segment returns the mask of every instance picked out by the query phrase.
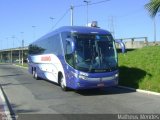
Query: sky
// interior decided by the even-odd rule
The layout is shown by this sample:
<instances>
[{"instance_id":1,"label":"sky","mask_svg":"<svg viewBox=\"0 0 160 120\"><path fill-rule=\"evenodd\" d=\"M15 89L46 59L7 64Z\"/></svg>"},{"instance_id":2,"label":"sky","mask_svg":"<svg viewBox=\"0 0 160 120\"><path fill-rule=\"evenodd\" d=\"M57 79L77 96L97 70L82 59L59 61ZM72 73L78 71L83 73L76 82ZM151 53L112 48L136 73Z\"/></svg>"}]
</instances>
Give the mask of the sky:
<instances>
[{"instance_id":1,"label":"sky","mask_svg":"<svg viewBox=\"0 0 160 120\"><path fill-rule=\"evenodd\" d=\"M0 0L0 49L6 49L16 47L20 47L22 44L22 40L24 40L24 45L26 46L37 39L50 32L62 26L68 26L71 24L70 19L71 17L69 9L71 5L75 6L73 10L73 17L74 25L81 26L85 26L87 23L87 7L86 3L82 0ZM115 39L125 38L140 37L148 37L149 42L154 40L154 21L149 15L148 11L144 7L145 4L149 2L149 0L109 0L105 2L101 2L102 0L89 0L89 4L93 5L88 5L88 22L94 21L98 21L98 25L100 28L108 30L112 32ZM157 15L155 19L157 35L157 41L160 40L160 15ZM98 4L92 4L94 3L100 3ZM75 7L80 6L81 7Z\"/></svg>"}]
</instances>

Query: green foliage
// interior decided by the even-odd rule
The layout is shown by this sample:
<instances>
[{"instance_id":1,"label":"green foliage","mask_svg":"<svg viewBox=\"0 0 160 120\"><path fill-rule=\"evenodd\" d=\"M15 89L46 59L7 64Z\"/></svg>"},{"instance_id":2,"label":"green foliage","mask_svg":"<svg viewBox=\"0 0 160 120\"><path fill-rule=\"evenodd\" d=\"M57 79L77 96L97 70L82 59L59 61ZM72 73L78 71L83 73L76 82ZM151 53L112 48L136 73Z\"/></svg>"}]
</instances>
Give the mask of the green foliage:
<instances>
[{"instance_id":1,"label":"green foliage","mask_svg":"<svg viewBox=\"0 0 160 120\"><path fill-rule=\"evenodd\" d=\"M128 86L130 87L142 89L149 90L153 91L160 92L160 46L154 46L152 47L147 47L128 52L125 54L119 54L119 58L120 76L120 85Z\"/></svg>"},{"instance_id":2,"label":"green foliage","mask_svg":"<svg viewBox=\"0 0 160 120\"><path fill-rule=\"evenodd\" d=\"M21 66L24 67L28 67L28 64L27 63L23 63L23 65L23 66L22 65L22 64L16 63L16 65Z\"/></svg>"},{"instance_id":3,"label":"green foliage","mask_svg":"<svg viewBox=\"0 0 160 120\"><path fill-rule=\"evenodd\" d=\"M160 10L160 0L150 0L150 2L149 3L145 5L145 7L149 12L151 16L151 17L155 17L156 15Z\"/></svg>"}]
</instances>

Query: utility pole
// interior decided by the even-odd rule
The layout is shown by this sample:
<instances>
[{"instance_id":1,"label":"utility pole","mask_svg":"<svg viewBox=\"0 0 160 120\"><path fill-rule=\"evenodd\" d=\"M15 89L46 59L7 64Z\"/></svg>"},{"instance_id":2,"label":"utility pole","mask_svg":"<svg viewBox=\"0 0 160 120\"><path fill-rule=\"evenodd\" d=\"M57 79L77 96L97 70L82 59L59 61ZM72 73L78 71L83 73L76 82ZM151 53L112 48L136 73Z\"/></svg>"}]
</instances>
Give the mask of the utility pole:
<instances>
[{"instance_id":1,"label":"utility pole","mask_svg":"<svg viewBox=\"0 0 160 120\"><path fill-rule=\"evenodd\" d=\"M21 32L22 42L22 50L21 48L22 52L21 58L22 56L21 60L22 62L21 63L23 67L23 59L24 61L23 56L23 52L24 44L23 33L25 32Z\"/></svg>"},{"instance_id":2,"label":"utility pole","mask_svg":"<svg viewBox=\"0 0 160 120\"><path fill-rule=\"evenodd\" d=\"M156 43L156 18L154 16L153 20L154 24L154 43Z\"/></svg>"},{"instance_id":3,"label":"utility pole","mask_svg":"<svg viewBox=\"0 0 160 120\"><path fill-rule=\"evenodd\" d=\"M14 42L15 36L14 35L12 36L13 42L13 49L14 47Z\"/></svg>"},{"instance_id":4,"label":"utility pole","mask_svg":"<svg viewBox=\"0 0 160 120\"><path fill-rule=\"evenodd\" d=\"M71 26L73 26L73 12L74 6L72 4L70 8L71 12Z\"/></svg>"},{"instance_id":5,"label":"utility pole","mask_svg":"<svg viewBox=\"0 0 160 120\"><path fill-rule=\"evenodd\" d=\"M88 5L91 1L84 0L83 3L84 1L87 5L87 27L88 25Z\"/></svg>"},{"instance_id":6,"label":"utility pole","mask_svg":"<svg viewBox=\"0 0 160 120\"><path fill-rule=\"evenodd\" d=\"M12 63L12 48L9 50L11 50L10 57L10 63Z\"/></svg>"},{"instance_id":7,"label":"utility pole","mask_svg":"<svg viewBox=\"0 0 160 120\"><path fill-rule=\"evenodd\" d=\"M21 47L19 47L19 65L21 62Z\"/></svg>"},{"instance_id":8,"label":"utility pole","mask_svg":"<svg viewBox=\"0 0 160 120\"><path fill-rule=\"evenodd\" d=\"M14 48L14 40L15 36L14 35L12 36L13 42L13 48L11 48L11 57L10 55L11 59L11 63L13 63L13 53L12 49Z\"/></svg>"},{"instance_id":9,"label":"utility pole","mask_svg":"<svg viewBox=\"0 0 160 120\"><path fill-rule=\"evenodd\" d=\"M24 40L22 38L22 67L23 65L23 59L24 61L23 57L24 58L23 52L24 44Z\"/></svg>"},{"instance_id":10,"label":"utility pole","mask_svg":"<svg viewBox=\"0 0 160 120\"><path fill-rule=\"evenodd\" d=\"M6 37L7 46L7 50L9 48L8 45L8 37Z\"/></svg>"},{"instance_id":11,"label":"utility pole","mask_svg":"<svg viewBox=\"0 0 160 120\"><path fill-rule=\"evenodd\" d=\"M114 17L112 16L110 16L108 20L108 25L109 29L115 39L115 35L114 22Z\"/></svg>"},{"instance_id":12,"label":"utility pole","mask_svg":"<svg viewBox=\"0 0 160 120\"><path fill-rule=\"evenodd\" d=\"M52 27L50 28L53 28L53 22L54 24L53 20L56 18L50 17L52 23Z\"/></svg>"},{"instance_id":13,"label":"utility pole","mask_svg":"<svg viewBox=\"0 0 160 120\"><path fill-rule=\"evenodd\" d=\"M0 49L2 50L2 42L0 45Z\"/></svg>"}]
</instances>

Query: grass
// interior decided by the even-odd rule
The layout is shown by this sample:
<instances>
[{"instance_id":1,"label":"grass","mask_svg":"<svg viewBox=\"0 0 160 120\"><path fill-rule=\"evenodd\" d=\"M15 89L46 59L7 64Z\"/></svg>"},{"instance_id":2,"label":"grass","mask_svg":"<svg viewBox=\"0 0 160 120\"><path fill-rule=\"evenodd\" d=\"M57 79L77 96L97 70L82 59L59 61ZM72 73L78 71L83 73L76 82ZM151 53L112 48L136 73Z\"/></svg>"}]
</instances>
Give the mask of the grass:
<instances>
[{"instance_id":1,"label":"grass","mask_svg":"<svg viewBox=\"0 0 160 120\"><path fill-rule=\"evenodd\" d=\"M14 64L20 66L24 67L28 67L28 64L27 63L23 63L23 65L18 63L16 63Z\"/></svg>"},{"instance_id":2,"label":"grass","mask_svg":"<svg viewBox=\"0 0 160 120\"><path fill-rule=\"evenodd\" d=\"M160 46L152 46L148 47L145 47L141 49L133 50L135 51L130 51L124 54L119 54L119 64L120 76L119 81L120 85L136 88L140 89L149 90L151 91L160 92Z\"/></svg>"}]
</instances>

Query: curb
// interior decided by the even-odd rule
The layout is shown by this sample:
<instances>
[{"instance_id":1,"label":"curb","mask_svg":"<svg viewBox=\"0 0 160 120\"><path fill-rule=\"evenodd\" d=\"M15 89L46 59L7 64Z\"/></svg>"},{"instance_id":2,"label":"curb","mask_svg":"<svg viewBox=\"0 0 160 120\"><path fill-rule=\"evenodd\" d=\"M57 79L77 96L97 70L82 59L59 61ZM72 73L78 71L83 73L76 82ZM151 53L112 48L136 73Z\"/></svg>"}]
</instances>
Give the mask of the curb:
<instances>
[{"instance_id":1,"label":"curb","mask_svg":"<svg viewBox=\"0 0 160 120\"><path fill-rule=\"evenodd\" d=\"M132 88L123 86L117 86L120 88L131 90L141 93L144 93L150 95L155 95L160 96L160 93L150 91L139 89Z\"/></svg>"},{"instance_id":2,"label":"curb","mask_svg":"<svg viewBox=\"0 0 160 120\"><path fill-rule=\"evenodd\" d=\"M2 119L7 120L16 120L15 115L15 113L13 111L8 99L6 95L3 90L2 86L0 84L0 98L2 99L2 103L4 111L4 114L3 112L1 113L0 114L2 118Z\"/></svg>"},{"instance_id":3,"label":"curb","mask_svg":"<svg viewBox=\"0 0 160 120\"><path fill-rule=\"evenodd\" d=\"M9 116L10 114L10 112L7 104L4 96L2 90L2 88L0 88L0 98L2 101L2 103L1 102L0 105L1 103L3 107L3 109L2 113L0 113L1 116L0 117L2 117L2 120L4 116L5 117L9 118L8 114Z\"/></svg>"}]
</instances>

